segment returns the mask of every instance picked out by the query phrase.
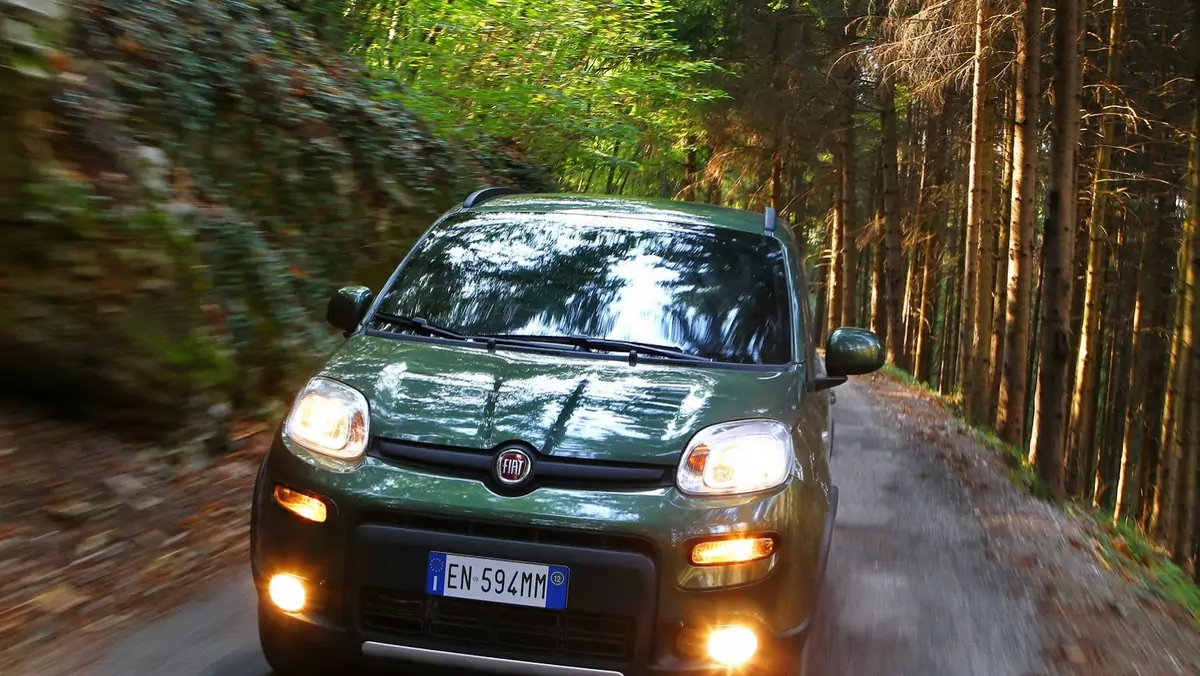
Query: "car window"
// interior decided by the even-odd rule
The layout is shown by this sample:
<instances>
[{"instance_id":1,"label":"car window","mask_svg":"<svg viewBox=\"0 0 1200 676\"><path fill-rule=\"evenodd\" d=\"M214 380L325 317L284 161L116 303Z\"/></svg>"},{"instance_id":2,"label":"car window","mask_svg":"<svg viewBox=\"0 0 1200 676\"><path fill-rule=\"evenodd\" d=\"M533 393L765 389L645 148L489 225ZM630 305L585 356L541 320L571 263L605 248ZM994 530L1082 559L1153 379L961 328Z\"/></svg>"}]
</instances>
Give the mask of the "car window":
<instances>
[{"instance_id":1,"label":"car window","mask_svg":"<svg viewBox=\"0 0 1200 676\"><path fill-rule=\"evenodd\" d=\"M792 361L789 296L784 255L779 240L730 229L668 224L633 218L576 214L470 213L449 220L425 238L380 302L379 311L423 319L464 334L580 335L677 347L685 352L719 361L750 364L783 364Z\"/></svg>"}]
</instances>

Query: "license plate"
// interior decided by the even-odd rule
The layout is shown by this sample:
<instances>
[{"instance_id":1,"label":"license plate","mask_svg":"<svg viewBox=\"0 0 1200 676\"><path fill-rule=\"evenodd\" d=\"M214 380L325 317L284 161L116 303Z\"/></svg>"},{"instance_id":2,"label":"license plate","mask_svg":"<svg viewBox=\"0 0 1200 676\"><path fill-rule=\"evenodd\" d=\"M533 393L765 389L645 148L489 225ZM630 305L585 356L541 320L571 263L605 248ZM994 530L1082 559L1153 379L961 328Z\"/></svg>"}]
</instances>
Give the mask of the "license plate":
<instances>
[{"instance_id":1,"label":"license plate","mask_svg":"<svg viewBox=\"0 0 1200 676\"><path fill-rule=\"evenodd\" d=\"M515 605L561 610L566 607L569 571L566 567L458 555L441 552L429 552L426 589L427 594Z\"/></svg>"}]
</instances>

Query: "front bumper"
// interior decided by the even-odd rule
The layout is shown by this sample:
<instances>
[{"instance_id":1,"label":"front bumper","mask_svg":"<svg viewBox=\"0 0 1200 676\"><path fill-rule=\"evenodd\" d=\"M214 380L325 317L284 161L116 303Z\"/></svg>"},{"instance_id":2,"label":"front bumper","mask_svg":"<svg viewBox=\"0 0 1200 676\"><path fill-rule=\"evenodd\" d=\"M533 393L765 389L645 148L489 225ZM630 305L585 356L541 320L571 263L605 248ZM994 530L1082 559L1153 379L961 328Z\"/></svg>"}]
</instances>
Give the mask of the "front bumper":
<instances>
[{"instance_id":1,"label":"front bumper","mask_svg":"<svg viewBox=\"0 0 1200 676\"><path fill-rule=\"evenodd\" d=\"M353 472L334 472L278 436L258 476L252 524L251 562L261 601L271 621L351 662L380 667L401 662L443 669L472 665L499 673L608 674L725 674L701 657L677 651L681 633L719 621L736 620L757 628L761 644L756 673L784 673L783 662L801 652L828 540L829 498L813 484L797 481L768 496L696 500L665 488L628 493L545 489L517 498L495 495L479 481L435 475L370 459ZM552 611L424 595L427 558L430 550L567 566L571 569L570 600L566 611ZM704 536L763 531L779 533L782 548L769 561L717 569L691 567L685 543ZM302 614L274 612L265 597L266 580L281 571L307 579L312 603ZM326 523L305 522L277 505L270 494L276 484L324 496L330 507Z\"/></svg>"}]
</instances>

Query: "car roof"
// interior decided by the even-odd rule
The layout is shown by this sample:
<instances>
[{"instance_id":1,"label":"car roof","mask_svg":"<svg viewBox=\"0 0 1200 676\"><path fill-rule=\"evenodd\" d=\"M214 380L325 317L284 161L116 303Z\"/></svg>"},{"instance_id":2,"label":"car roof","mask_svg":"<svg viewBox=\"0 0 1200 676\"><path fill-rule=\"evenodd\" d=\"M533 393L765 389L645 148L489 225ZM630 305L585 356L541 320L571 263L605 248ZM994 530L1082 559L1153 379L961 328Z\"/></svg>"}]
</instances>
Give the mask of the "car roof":
<instances>
[{"instance_id":1,"label":"car roof","mask_svg":"<svg viewBox=\"0 0 1200 676\"><path fill-rule=\"evenodd\" d=\"M486 213L508 212L567 213L632 217L654 221L715 227L764 234L764 214L739 209L677 200L603 195L585 195L558 193L541 193L499 196L464 211Z\"/></svg>"}]
</instances>

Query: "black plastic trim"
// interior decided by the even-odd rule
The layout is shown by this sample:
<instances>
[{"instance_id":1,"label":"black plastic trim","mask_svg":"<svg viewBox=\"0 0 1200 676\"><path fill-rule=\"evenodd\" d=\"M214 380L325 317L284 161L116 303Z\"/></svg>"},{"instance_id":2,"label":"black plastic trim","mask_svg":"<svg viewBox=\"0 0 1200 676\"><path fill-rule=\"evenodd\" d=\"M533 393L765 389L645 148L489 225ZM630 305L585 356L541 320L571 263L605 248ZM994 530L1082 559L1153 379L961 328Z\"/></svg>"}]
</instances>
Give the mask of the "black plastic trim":
<instances>
[{"instance_id":1,"label":"black plastic trim","mask_svg":"<svg viewBox=\"0 0 1200 676\"><path fill-rule=\"evenodd\" d=\"M373 437L368 448L368 454L386 461L416 467L435 469L482 481L493 491L505 495L523 495L542 487L567 487L600 490L642 489L671 486L673 482L673 465L656 465L633 463L623 463L548 456L539 453L529 445L506 442L488 449L432 445ZM493 478L492 469L495 453L501 448L519 445L527 451L533 460L532 478L517 486L503 486Z\"/></svg>"},{"instance_id":2,"label":"black plastic trim","mask_svg":"<svg viewBox=\"0 0 1200 676\"><path fill-rule=\"evenodd\" d=\"M493 520L443 516L416 512L389 510L367 510L360 514L356 525L384 525L425 532L464 535L479 538L534 544L635 553L644 556L657 564L660 559L659 550L653 541L639 536L582 529L572 529L537 526Z\"/></svg>"},{"instance_id":3,"label":"black plastic trim","mask_svg":"<svg viewBox=\"0 0 1200 676\"><path fill-rule=\"evenodd\" d=\"M821 591L824 586L826 572L831 551L831 546L840 494L838 486L831 484L829 505L826 520L818 554L820 563L813 587L814 591L810 603L808 616L805 622L805 628L810 623L817 609Z\"/></svg>"},{"instance_id":4,"label":"black plastic trim","mask_svg":"<svg viewBox=\"0 0 1200 676\"><path fill-rule=\"evenodd\" d=\"M463 209L469 209L501 196L512 195L525 194L526 191L516 188L500 186L485 187L472 193L463 201Z\"/></svg>"},{"instance_id":5,"label":"black plastic trim","mask_svg":"<svg viewBox=\"0 0 1200 676\"><path fill-rule=\"evenodd\" d=\"M364 622L363 590L386 589L439 601L445 597L424 597L424 585L428 553L433 550L516 561L562 565L570 568L572 581L566 611L551 611L550 615L581 613L596 616L619 616L632 622L629 647L624 657L610 658L570 655L563 661L574 666L639 672L650 657L657 606L658 572L653 559L637 553L495 539L490 537L412 529L364 522L353 530L346 591L355 640L388 641L391 632ZM471 650L472 654L512 659L529 659L541 657L539 650L482 645ZM452 649L462 646L451 637L406 635L404 644L433 649ZM622 589L625 593L613 594L612 589ZM508 610L500 604L496 611Z\"/></svg>"}]
</instances>

